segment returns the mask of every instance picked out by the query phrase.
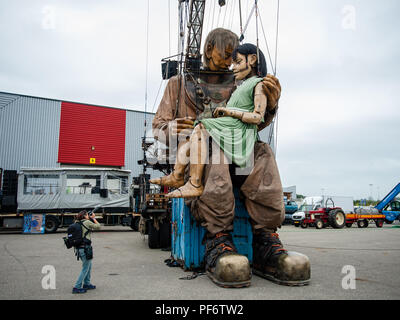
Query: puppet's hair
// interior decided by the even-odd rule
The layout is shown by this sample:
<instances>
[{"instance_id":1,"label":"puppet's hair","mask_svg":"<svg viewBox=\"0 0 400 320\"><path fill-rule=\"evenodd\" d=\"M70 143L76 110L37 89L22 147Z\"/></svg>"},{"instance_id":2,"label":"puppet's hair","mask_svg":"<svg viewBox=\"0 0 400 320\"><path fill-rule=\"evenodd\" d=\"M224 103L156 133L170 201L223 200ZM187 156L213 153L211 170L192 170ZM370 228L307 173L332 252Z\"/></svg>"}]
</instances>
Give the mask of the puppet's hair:
<instances>
[{"instance_id":1,"label":"puppet's hair","mask_svg":"<svg viewBox=\"0 0 400 320\"><path fill-rule=\"evenodd\" d=\"M226 48L230 46L233 49L237 47L239 43L239 39L237 35L231 31L227 29L221 28L216 28L209 33L206 39L204 46L203 63L208 68L210 59L208 59L206 54L207 50L207 46L210 44L222 53L224 54Z\"/></svg>"},{"instance_id":2,"label":"puppet's hair","mask_svg":"<svg viewBox=\"0 0 400 320\"><path fill-rule=\"evenodd\" d=\"M232 54L233 60L236 60L237 56L237 53L239 53L247 57L250 54L256 54L257 56L257 46L247 43L246 44L240 45L234 50ZM266 61L264 55L260 49L259 50L259 62L257 58L257 64L255 67L257 71L257 75L260 77L265 77L267 74L267 66Z\"/></svg>"}]
</instances>

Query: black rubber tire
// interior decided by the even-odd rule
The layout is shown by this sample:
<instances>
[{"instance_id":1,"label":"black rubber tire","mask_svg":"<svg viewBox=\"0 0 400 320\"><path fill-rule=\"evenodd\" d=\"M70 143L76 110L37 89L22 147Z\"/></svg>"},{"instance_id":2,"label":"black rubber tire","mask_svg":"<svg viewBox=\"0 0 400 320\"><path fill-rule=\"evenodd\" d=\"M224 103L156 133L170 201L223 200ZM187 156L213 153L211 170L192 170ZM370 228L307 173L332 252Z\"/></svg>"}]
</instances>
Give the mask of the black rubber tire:
<instances>
[{"instance_id":1,"label":"black rubber tire","mask_svg":"<svg viewBox=\"0 0 400 320\"><path fill-rule=\"evenodd\" d=\"M354 223L346 223L346 226L347 228L351 228L353 224Z\"/></svg>"},{"instance_id":2,"label":"black rubber tire","mask_svg":"<svg viewBox=\"0 0 400 320\"><path fill-rule=\"evenodd\" d=\"M315 225L316 229L322 229L324 226L324 224L322 220L321 219L318 219L315 221Z\"/></svg>"},{"instance_id":3,"label":"black rubber tire","mask_svg":"<svg viewBox=\"0 0 400 320\"><path fill-rule=\"evenodd\" d=\"M393 221L390 221L385 219L385 223L388 224L393 224Z\"/></svg>"},{"instance_id":4,"label":"black rubber tire","mask_svg":"<svg viewBox=\"0 0 400 320\"><path fill-rule=\"evenodd\" d=\"M54 233L56 232L58 228L60 223L57 217L49 215L48 217L46 214L45 219L45 233Z\"/></svg>"},{"instance_id":5,"label":"black rubber tire","mask_svg":"<svg viewBox=\"0 0 400 320\"><path fill-rule=\"evenodd\" d=\"M297 224L294 224L295 227L299 227L301 225Z\"/></svg>"},{"instance_id":6,"label":"black rubber tire","mask_svg":"<svg viewBox=\"0 0 400 320\"><path fill-rule=\"evenodd\" d=\"M335 209L337 210L332 210L329 214L329 219L328 219L331 226L336 229L341 229L345 226L346 222L346 217L343 211L339 209Z\"/></svg>"},{"instance_id":7,"label":"black rubber tire","mask_svg":"<svg viewBox=\"0 0 400 320\"><path fill-rule=\"evenodd\" d=\"M130 226L132 230L137 231L139 230L139 225L140 217L136 216L134 217L132 217L131 225Z\"/></svg>"},{"instance_id":8,"label":"black rubber tire","mask_svg":"<svg viewBox=\"0 0 400 320\"><path fill-rule=\"evenodd\" d=\"M301 228L305 229L308 228L308 224L307 224L303 222L300 224Z\"/></svg>"},{"instance_id":9,"label":"black rubber tire","mask_svg":"<svg viewBox=\"0 0 400 320\"><path fill-rule=\"evenodd\" d=\"M367 228L369 223L367 219L362 219L364 220L358 220L357 223L358 227L361 228Z\"/></svg>"},{"instance_id":10,"label":"black rubber tire","mask_svg":"<svg viewBox=\"0 0 400 320\"><path fill-rule=\"evenodd\" d=\"M153 222L154 221L149 221L148 227L149 225L148 234L148 245L150 249L156 249L160 248L160 231L155 228Z\"/></svg>"},{"instance_id":11,"label":"black rubber tire","mask_svg":"<svg viewBox=\"0 0 400 320\"><path fill-rule=\"evenodd\" d=\"M378 219L376 220L375 221L376 227L378 228L382 228L384 223L384 219Z\"/></svg>"},{"instance_id":12,"label":"black rubber tire","mask_svg":"<svg viewBox=\"0 0 400 320\"><path fill-rule=\"evenodd\" d=\"M160 247L163 248L169 248L171 245L171 225L169 221L170 220L164 220L163 223L160 224L160 233L159 231L160 237Z\"/></svg>"}]
</instances>

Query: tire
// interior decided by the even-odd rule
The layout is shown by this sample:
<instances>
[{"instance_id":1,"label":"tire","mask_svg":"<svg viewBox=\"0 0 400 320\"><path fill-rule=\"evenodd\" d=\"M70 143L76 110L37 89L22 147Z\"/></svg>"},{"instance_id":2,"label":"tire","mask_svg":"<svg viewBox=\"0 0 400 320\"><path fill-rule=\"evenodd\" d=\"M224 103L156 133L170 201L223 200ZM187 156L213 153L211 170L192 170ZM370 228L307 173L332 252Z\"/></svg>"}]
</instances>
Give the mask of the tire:
<instances>
[{"instance_id":1,"label":"tire","mask_svg":"<svg viewBox=\"0 0 400 320\"><path fill-rule=\"evenodd\" d=\"M329 214L329 219L328 219L331 226L336 229L340 229L344 227L346 223L346 217L343 211L339 209L335 209L337 210L332 210Z\"/></svg>"},{"instance_id":2,"label":"tire","mask_svg":"<svg viewBox=\"0 0 400 320\"><path fill-rule=\"evenodd\" d=\"M353 224L354 223L346 223L346 226L347 228L351 228Z\"/></svg>"},{"instance_id":3,"label":"tire","mask_svg":"<svg viewBox=\"0 0 400 320\"><path fill-rule=\"evenodd\" d=\"M385 223L388 224L392 224L393 222L394 221L390 221L386 219L385 218Z\"/></svg>"},{"instance_id":4,"label":"tire","mask_svg":"<svg viewBox=\"0 0 400 320\"><path fill-rule=\"evenodd\" d=\"M298 228L300 225L298 224L294 224L294 226Z\"/></svg>"},{"instance_id":5,"label":"tire","mask_svg":"<svg viewBox=\"0 0 400 320\"><path fill-rule=\"evenodd\" d=\"M324 226L324 224L322 220L318 219L315 221L315 225L316 229L322 229Z\"/></svg>"},{"instance_id":6,"label":"tire","mask_svg":"<svg viewBox=\"0 0 400 320\"><path fill-rule=\"evenodd\" d=\"M59 225L59 221L58 218L49 215L48 217L46 214L45 219L45 233L55 233L57 230Z\"/></svg>"},{"instance_id":7,"label":"tire","mask_svg":"<svg viewBox=\"0 0 400 320\"><path fill-rule=\"evenodd\" d=\"M362 219L364 220L358 220L357 223L358 227L361 228L367 228L369 223L367 219Z\"/></svg>"},{"instance_id":8,"label":"tire","mask_svg":"<svg viewBox=\"0 0 400 320\"><path fill-rule=\"evenodd\" d=\"M160 232L159 230L160 238L160 247L163 248L167 248L171 247L171 225L168 219L166 219L160 225Z\"/></svg>"},{"instance_id":9,"label":"tire","mask_svg":"<svg viewBox=\"0 0 400 320\"><path fill-rule=\"evenodd\" d=\"M148 236L148 245L150 249L156 249L160 248L160 231L155 228L153 222L154 221L149 221L148 227L149 225Z\"/></svg>"},{"instance_id":10,"label":"tire","mask_svg":"<svg viewBox=\"0 0 400 320\"><path fill-rule=\"evenodd\" d=\"M384 223L384 219L378 219L376 220L375 221L376 227L378 228L382 228Z\"/></svg>"},{"instance_id":11,"label":"tire","mask_svg":"<svg viewBox=\"0 0 400 320\"><path fill-rule=\"evenodd\" d=\"M304 222L302 222L300 226L302 226L300 227L304 229L308 228L308 224Z\"/></svg>"},{"instance_id":12,"label":"tire","mask_svg":"<svg viewBox=\"0 0 400 320\"><path fill-rule=\"evenodd\" d=\"M131 225L130 226L132 230L137 231L139 230L139 223L140 217L138 217L134 216L136 217L132 217Z\"/></svg>"}]
</instances>

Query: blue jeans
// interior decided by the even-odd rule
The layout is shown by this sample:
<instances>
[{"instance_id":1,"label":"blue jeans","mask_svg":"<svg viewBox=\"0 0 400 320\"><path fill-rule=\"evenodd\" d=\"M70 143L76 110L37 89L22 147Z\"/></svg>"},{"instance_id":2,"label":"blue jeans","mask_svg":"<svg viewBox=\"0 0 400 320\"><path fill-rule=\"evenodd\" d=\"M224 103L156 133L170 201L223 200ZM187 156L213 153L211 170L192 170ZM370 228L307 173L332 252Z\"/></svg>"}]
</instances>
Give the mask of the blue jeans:
<instances>
[{"instance_id":1,"label":"blue jeans","mask_svg":"<svg viewBox=\"0 0 400 320\"><path fill-rule=\"evenodd\" d=\"M77 281L74 287L77 288L82 288L82 285L89 285L90 283L91 277L92 259L88 260L87 261L86 256L83 248L79 248L78 250L79 258L81 259L82 263L82 269Z\"/></svg>"}]
</instances>

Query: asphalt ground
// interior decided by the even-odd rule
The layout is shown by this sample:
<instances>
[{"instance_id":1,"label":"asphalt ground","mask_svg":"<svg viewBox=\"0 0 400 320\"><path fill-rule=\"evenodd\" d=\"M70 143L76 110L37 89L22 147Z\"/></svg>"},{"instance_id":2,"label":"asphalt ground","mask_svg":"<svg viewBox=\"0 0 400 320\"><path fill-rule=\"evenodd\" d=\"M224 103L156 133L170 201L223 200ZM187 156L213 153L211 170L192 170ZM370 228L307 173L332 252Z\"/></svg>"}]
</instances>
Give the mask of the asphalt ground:
<instances>
[{"instance_id":1,"label":"asphalt ground","mask_svg":"<svg viewBox=\"0 0 400 320\"><path fill-rule=\"evenodd\" d=\"M284 225L279 231L280 237L286 249L306 254L311 260L311 284L303 287L289 287L278 285L254 275L250 288L234 289L224 289L213 284L205 274L191 280L183 280L179 278L190 276L193 272L186 272L180 268L168 267L163 260L170 258L170 252L148 248L147 237L126 227L104 227L92 236L94 251L92 282L98 288L79 295L73 295L71 291L81 269L81 262L76 260L72 249L68 250L64 247L62 238L65 234L66 229L59 229L56 234L26 235L19 232L0 233L0 300L18 299L51 300L199 300L367 300L398 300L400 296L400 226L398 221L379 229L371 225L366 229L354 228L337 230L329 228L320 230L314 228L304 229ZM55 274L53 289L49 280L50 274ZM45 266L52 266L48 270Z\"/></svg>"}]
</instances>

